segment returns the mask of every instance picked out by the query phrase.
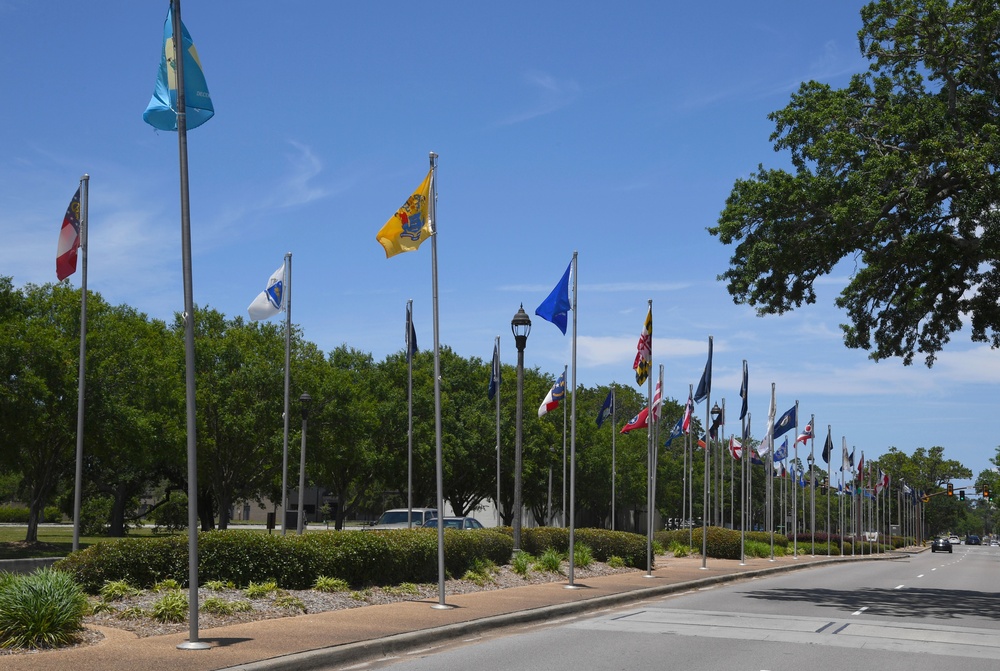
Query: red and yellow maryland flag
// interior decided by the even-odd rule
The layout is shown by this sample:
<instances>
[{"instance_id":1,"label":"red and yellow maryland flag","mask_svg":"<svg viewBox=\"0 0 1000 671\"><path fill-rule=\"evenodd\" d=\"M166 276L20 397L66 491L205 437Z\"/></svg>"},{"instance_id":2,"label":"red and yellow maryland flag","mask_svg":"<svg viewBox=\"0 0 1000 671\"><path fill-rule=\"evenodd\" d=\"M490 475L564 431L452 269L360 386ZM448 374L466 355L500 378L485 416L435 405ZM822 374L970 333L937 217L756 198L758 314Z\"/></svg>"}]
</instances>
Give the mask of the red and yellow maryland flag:
<instances>
[{"instance_id":1,"label":"red and yellow maryland flag","mask_svg":"<svg viewBox=\"0 0 1000 671\"><path fill-rule=\"evenodd\" d=\"M639 386L645 383L649 375L651 364L652 330L652 313L650 308L645 321L643 330L637 344L637 354L632 368L636 371L636 381Z\"/></svg>"},{"instance_id":2,"label":"red and yellow maryland flag","mask_svg":"<svg viewBox=\"0 0 1000 671\"><path fill-rule=\"evenodd\" d=\"M432 233L431 223L429 215L431 172L430 170L425 179L417 189L386 223L377 234L377 240L383 247L388 258L400 253L416 250Z\"/></svg>"}]
</instances>

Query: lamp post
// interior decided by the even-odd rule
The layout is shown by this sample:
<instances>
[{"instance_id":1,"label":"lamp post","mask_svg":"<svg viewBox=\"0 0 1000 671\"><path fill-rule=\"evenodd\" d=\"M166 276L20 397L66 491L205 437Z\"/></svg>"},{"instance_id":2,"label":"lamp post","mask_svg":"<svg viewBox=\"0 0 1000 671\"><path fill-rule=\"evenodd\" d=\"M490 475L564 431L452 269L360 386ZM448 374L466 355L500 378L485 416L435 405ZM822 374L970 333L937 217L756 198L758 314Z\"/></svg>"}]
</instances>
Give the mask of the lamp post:
<instances>
[{"instance_id":1,"label":"lamp post","mask_svg":"<svg viewBox=\"0 0 1000 671\"><path fill-rule=\"evenodd\" d=\"M524 350L531 325L530 318L524 310L522 304L510 323L517 351L517 386L515 460L514 485L513 520L513 543L515 552L521 549L522 477L522 435L523 413Z\"/></svg>"},{"instance_id":2,"label":"lamp post","mask_svg":"<svg viewBox=\"0 0 1000 671\"><path fill-rule=\"evenodd\" d=\"M297 528L297 534L302 536L304 529L304 499L305 479L306 447L307 422L309 409L312 399L308 393L303 393L300 397L302 420L299 482L298 503Z\"/></svg>"}]
</instances>

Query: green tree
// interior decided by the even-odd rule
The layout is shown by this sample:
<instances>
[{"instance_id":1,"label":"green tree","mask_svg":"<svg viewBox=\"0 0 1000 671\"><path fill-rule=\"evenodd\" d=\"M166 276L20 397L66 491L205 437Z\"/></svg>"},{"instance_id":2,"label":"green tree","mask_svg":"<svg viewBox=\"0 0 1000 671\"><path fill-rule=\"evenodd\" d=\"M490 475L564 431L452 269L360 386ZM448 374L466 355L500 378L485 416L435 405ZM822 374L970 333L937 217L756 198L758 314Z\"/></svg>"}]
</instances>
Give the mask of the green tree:
<instances>
[{"instance_id":1,"label":"green tree","mask_svg":"<svg viewBox=\"0 0 1000 671\"><path fill-rule=\"evenodd\" d=\"M80 295L67 284L28 285L20 291L14 289L10 278L0 276L0 341L5 345L0 350L0 457L5 470L21 473L21 481L18 494L29 506L29 518L25 541L37 542L37 525L41 519L44 506L51 502L62 480L72 473L75 457L77 409Z\"/></svg>"},{"instance_id":2,"label":"green tree","mask_svg":"<svg viewBox=\"0 0 1000 671\"><path fill-rule=\"evenodd\" d=\"M736 243L728 270L722 275L735 302L753 304L760 314L778 314L817 300L813 284L845 258L853 259L854 272L835 303L846 310L849 324L842 326L847 346L869 350L874 360L898 356L908 365L918 352L928 365L968 317L972 340L1000 347L1000 211L1000 136L997 120L1000 109L1000 5L986 0L878 0L863 8L859 43L871 66L841 90L813 81L802 84L785 109L772 113L774 150L789 152L794 172L760 167L750 178L737 180L716 227L708 230L725 244Z\"/></svg>"},{"instance_id":3,"label":"green tree","mask_svg":"<svg viewBox=\"0 0 1000 671\"><path fill-rule=\"evenodd\" d=\"M214 528L214 516L218 516L220 528L227 528L232 505L238 501L259 500L267 493L281 466L283 421L284 359L284 334L280 325L267 322L246 322L240 317L230 320L216 310L206 308L196 310L196 395L199 484L199 514L203 530ZM173 325L177 340L183 339L183 321L179 315Z\"/></svg>"},{"instance_id":4,"label":"green tree","mask_svg":"<svg viewBox=\"0 0 1000 671\"><path fill-rule=\"evenodd\" d=\"M88 301L88 334L84 464L85 496L108 496L112 502L108 530L110 536L124 536L127 523L137 520L137 501L161 482L171 483L175 489L184 482L183 377L179 364L182 357L179 341L172 337L163 321L153 320L127 306L108 306L92 299Z\"/></svg>"}]
</instances>

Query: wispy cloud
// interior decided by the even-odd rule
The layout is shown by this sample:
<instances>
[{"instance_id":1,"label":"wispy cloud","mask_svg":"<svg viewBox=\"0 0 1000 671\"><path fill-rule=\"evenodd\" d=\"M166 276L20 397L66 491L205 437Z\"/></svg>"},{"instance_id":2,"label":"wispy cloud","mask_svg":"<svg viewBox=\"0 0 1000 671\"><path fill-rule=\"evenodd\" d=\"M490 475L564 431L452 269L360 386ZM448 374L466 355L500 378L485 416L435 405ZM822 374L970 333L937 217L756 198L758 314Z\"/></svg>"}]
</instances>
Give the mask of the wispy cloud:
<instances>
[{"instance_id":1,"label":"wispy cloud","mask_svg":"<svg viewBox=\"0 0 1000 671\"><path fill-rule=\"evenodd\" d=\"M552 76L542 72L535 71L525 74L525 82L530 90L530 94L526 96L523 102L525 110L514 114L500 121L497 125L504 126L518 124L556 111L573 103L580 94L580 87L574 80L559 80Z\"/></svg>"}]
</instances>

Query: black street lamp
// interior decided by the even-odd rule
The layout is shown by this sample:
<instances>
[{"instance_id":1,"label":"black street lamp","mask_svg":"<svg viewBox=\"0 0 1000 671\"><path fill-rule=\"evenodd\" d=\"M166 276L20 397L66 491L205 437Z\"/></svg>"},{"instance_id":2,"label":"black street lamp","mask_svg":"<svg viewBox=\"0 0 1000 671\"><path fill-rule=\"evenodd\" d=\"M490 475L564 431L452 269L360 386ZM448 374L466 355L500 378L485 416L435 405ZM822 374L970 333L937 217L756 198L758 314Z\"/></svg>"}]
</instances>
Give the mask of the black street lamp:
<instances>
[{"instance_id":1,"label":"black street lamp","mask_svg":"<svg viewBox=\"0 0 1000 671\"><path fill-rule=\"evenodd\" d=\"M306 444L307 424L309 408L313 398L307 393L303 393L300 397L300 401L302 417L300 464L297 525L297 534L302 536L304 529L304 502L306 450Z\"/></svg>"},{"instance_id":2,"label":"black street lamp","mask_svg":"<svg viewBox=\"0 0 1000 671\"><path fill-rule=\"evenodd\" d=\"M515 345L518 353L517 362L516 438L515 449L514 493L513 512L513 543L515 552L521 549L522 479L522 442L523 408L524 351L531 326L531 321L522 304L518 311L514 316L511 322L511 327L515 340Z\"/></svg>"}]
</instances>

